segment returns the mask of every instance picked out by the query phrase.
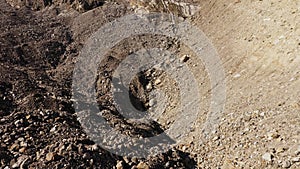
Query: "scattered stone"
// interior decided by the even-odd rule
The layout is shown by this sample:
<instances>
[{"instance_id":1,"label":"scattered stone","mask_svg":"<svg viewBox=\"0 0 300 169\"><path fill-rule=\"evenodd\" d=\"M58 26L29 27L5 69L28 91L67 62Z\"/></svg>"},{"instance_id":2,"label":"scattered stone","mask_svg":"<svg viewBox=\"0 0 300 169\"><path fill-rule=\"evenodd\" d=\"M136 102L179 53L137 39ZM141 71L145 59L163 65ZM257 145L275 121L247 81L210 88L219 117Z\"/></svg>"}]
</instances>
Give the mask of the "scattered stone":
<instances>
[{"instance_id":1,"label":"scattered stone","mask_svg":"<svg viewBox=\"0 0 300 169\"><path fill-rule=\"evenodd\" d=\"M98 149L98 148L97 144L93 144L95 145L92 145L91 149L93 150L91 151L97 151Z\"/></svg>"},{"instance_id":2,"label":"scattered stone","mask_svg":"<svg viewBox=\"0 0 300 169\"><path fill-rule=\"evenodd\" d=\"M15 143L9 148L12 152L13 151L19 148L19 144Z\"/></svg>"},{"instance_id":3,"label":"scattered stone","mask_svg":"<svg viewBox=\"0 0 300 169\"><path fill-rule=\"evenodd\" d=\"M233 77L233 78L237 78L241 77L241 74L237 73L239 74L235 74Z\"/></svg>"},{"instance_id":4,"label":"scattered stone","mask_svg":"<svg viewBox=\"0 0 300 169\"><path fill-rule=\"evenodd\" d=\"M184 55L180 58L180 62L182 62L183 63L188 61L190 57L188 55Z\"/></svg>"},{"instance_id":5,"label":"scattered stone","mask_svg":"<svg viewBox=\"0 0 300 169\"><path fill-rule=\"evenodd\" d=\"M170 165L170 162L169 161L164 165L167 167L171 166Z\"/></svg>"},{"instance_id":6,"label":"scattered stone","mask_svg":"<svg viewBox=\"0 0 300 169\"><path fill-rule=\"evenodd\" d=\"M216 136L211 140L216 141L219 139L219 136Z\"/></svg>"},{"instance_id":7,"label":"scattered stone","mask_svg":"<svg viewBox=\"0 0 300 169\"><path fill-rule=\"evenodd\" d=\"M155 85L159 85L161 82L161 80L160 79L156 79L154 82Z\"/></svg>"},{"instance_id":8,"label":"scattered stone","mask_svg":"<svg viewBox=\"0 0 300 169\"><path fill-rule=\"evenodd\" d=\"M51 161L55 159L54 158L55 154L52 152L50 152L46 154L46 159L47 161Z\"/></svg>"},{"instance_id":9,"label":"scattered stone","mask_svg":"<svg viewBox=\"0 0 300 169\"><path fill-rule=\"evenodd\" d=\"M116 166L117 169L123 169L123 161L119 161Z\"/></svg>"},{"instance_id":10,"label":"scattered stone","mask_svg":"<svg viewBox=\"0 0 300 169\"><path fill-rule=\"evenodd\" d=\"M21 147L27 147L28 144L25 142L23 140L20 144Z\"/></svg>"},{"instance_id":11,"label":"scattered stone","mask_svg":"<svg viewBox=\"0 0 300 169\"><path fill-rule=\"evenodd\" d=\"M284 161L282 165L283 168L287 168L291 167L291 162L289 161Z\"/></svg>"},{"instance_id":12,"label":"scattered stone","mask_svg":"<svg viewBox=\"0 0 300 169\"><path fill-rule=\"evenodd\" d=\"M269 140L275 139L280 137L280 135L276 132L271 132L267 133L267 136Z\"/></svg>"},{"instance_id":13,"label":"scattered stone","mask_svg":"<svg viewBox=\"0 0 300 169\"><path fill-rule=\"evenodd\" d=\"M84 153L83 155L83 159L89 159L90 157L89 153Z\"/></svg>"},{"instance_id":14,"label":"scattered stone","mask_svg":"<svg viewBox=\"0 0 300 169\"><path fill-rule=\"evenodd\" d=\"M64 150L65 150L65 146L63 145L59 148L58 153L60 155L62 155Z\"/></svg>"},{"instance_id":15,"label":"scattered stone","mask_svg":"<svg viewBox=\"0 0 300 169\"><path fill-rule=\"evenodd\" d=\"M23 156L18 157L17 161L12 165L12 168L20 168L20 165L25 161L29 158L28 157L23 155Z\"/></svg>"},{"instance_id":16,"label":"scattered stone","mask_svg":"<svg viewBox=\"0 0 300 169\"><path fill-rule=\"evenodd\" d=\"M285 151L286 150L288 150L286 148L282 147L277 147L275 151L277 152L275 153L281 153Z\"/></svg>"},{"instance_id":17,"label":"scattered stone","mask_svg":"<svg viewBox=\"0 0 300 169\"><path fill-rule=\"evenodd\" d=\"M124 156L123 159L125 162L125 163L129 163L130 161L130 159L128 157Z\"/></svg>"},{"instance_id":18,"label":"scattered stone","mask_svg":"<svg viewBox=\"0 0 300 169\"><path fill-rule=\"evenodd\" d=\"M132 157L131 162L132 160L132 162L137 164L138 162L138 158L136 157Z\"/></svg>"},{"instance_id":19,"label":"scattered stone","mask_svg":"<svg viewBox=\"0 0 300 169\"><path fill-rule=\"evenodd\" d=\"M293 162L300 162L300 157L295 157L290 160Z\"/></svg>"},{"instance_id":20,"label":"scattered stone","mask_svg":"<svg viewBox=\"0 0 300 169\"><path fill-rule=\"evenodd\" d=\"M55 126L49 131L51 132L55 132L56 130L56 126Z\"/></svg>"},{"instance_id":21,"label":"scattered stone","mask_svg":"<svg viewBox=\"0 0 300 169\"><path fill-rule=\"evenodd\" d=\"M26 117L27 120L31 118L30 117L32 116L28 115Z\"/></svg>"},{"instance_id":22,"label":"scattered stone","mask_svg":"<svg viewBox=\"0 0 300 169\"><path fill-rule=\"evenodd\" d=\"M140 162L137 166L138 169L149 169L149 167L146 163L142 162Z\"/></svg>"},{"instance_id":23,"label":"scattered stone","mask_svg":"<svg viewBox=\"0 0 300 169\"><path fill-rule=\"evenodd\" d=\"M147 91L148 90L152 90L152 84L150 83L149 82L146 86Z\"/></svg>"},{"instance_id":24,"label":"scattered stone","mask_svg":"<svg viewBox=\"0 0 300 169\"><path fill-rule=\"evenodd\" d=\"M266 153L264 154L263 154L262 158L267 161L272 161L273 155L270 153Z\"/></svg>"},{"instance_id":25,"label":"scattered stone","mask_svg":"<svg viewBox=\"0 0 300 169\"><path fill-rule=\"evenodd\" d=\"M26 148L24 147L20 148L19 151L20 153L24 153L26 150Z\"/></svg>"},{"instance_id":26,"label":"scattered stone","mask_svg":"<svg viewBox=\"0 0 300 169\"><path fill-rule=\"evenodd\" d=\"M189 148L187 146L183 146L182 149L183 153L184 152Z\"/></svg>"},{"instance_id":27,"label":"scattered stone","mask_svg":"<svg viewBox=\"0 0 300 169\"><path fill-rule=\"evenodd\" d=\"M155 100L154 99L150 99L149 101L149 105L150 107L154 106L155 102Z\"/></svg>"}]
</instances>

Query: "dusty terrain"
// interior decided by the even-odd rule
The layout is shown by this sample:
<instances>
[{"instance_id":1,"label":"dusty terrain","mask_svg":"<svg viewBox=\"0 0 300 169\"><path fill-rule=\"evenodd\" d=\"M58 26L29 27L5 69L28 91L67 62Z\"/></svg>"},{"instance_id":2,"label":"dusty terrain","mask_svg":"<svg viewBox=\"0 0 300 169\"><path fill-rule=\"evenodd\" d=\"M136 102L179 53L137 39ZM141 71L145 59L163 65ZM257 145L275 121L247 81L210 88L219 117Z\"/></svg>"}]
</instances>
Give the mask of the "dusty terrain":
<instances>
[{"instance_id":1,"label":"dusty terrain","mask_svg":"<svg viewBox=\"0 0 300 169\"><path fill-rule=\"evenodd\" d=\"M0 73L0 168L220 168L224 169L239 168L300 168L300 102L299 98L300 92L300 2L296 0L281 1L277 0L257 0L241 1L235 0L193 1L193 5L197 5L198 12L184 12L180 5L168 10L163 7L130 1L105 2L99 1L61 1L45 2L17 1L8 1L0 0ZM155 122L148 124L138 124L128 121L118 114L109 93L111 76L120 61L133 51L143 48L160 47L177 52L179 56L187 54L191 57L184 61L192 70L199 84L202 99L201 113L185 140L168 152L145 159L141 159L117 156L103 149L87 136L79 122L73 106L72 95L72 75L75 63L80 51L89 37L104 24L127 14L135 12L140 14L141 10L172 12L188 20L205 34L211 41L220 56L226 76L226 101L217 129L204 142L202 129L208 115L211 93L209 74L204 67L184 45L171 38L152 35L137 36L126 39L108 53L106 62L100 66L96 83L98 104L108 112L103 115L110 124L123 133L135 137L149 137L160 133L172 124L173 110L171 106ZM130 86L133 102L138 109L148 109L151 99L146 93L150 91L145 86L150 83L157 87L169 92L170 105L176 105L178 101L178 93L176 88L169 87L175 84L167 75L156 70L150 70L139 75ZM162 82L156 83L157 77ZM156 72L155 76L150 74Z\"/></svg>"}]
</instances>

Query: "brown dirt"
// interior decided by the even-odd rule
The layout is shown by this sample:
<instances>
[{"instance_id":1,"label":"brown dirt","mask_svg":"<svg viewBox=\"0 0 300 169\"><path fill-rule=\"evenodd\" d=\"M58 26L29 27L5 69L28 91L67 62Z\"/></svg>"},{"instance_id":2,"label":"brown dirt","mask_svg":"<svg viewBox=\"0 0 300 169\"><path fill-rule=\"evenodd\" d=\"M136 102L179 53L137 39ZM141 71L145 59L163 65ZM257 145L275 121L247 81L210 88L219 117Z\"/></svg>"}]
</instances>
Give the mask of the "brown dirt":
<instances>
[{"instance_id":1,"label":"brown dirt","mask_svg":"<svg viewBox=\"0 0 300 169\"><path fill-rule=\"evenodd\" d=\"M124 133L131 131L132 136L151 136L162 132L171 122L174 115L172 108L167 109L164 116L147 125L127 122L116 110L109 92L112 73L120 61L130 53L139 49L157 46L177 52L179 56L187 54L191 56L186 62L200 83L202 101L202 112L185 141L170 151L148 159L139 159L116 156L96 145L83 130L74 111L71 90L73 69L82 46L89 37L104 24L133 11L125 1L109 2L103 4L102 1L84 1L87 5L79 9L76 1L51 3L39 1L9 1L10 5L5 0L0 0L0 129L0 168L115 168L119 167L130 168L144 165L153 168L300 168L300 132L299 67L300 59L300 5L299 1L260 0L254 1L221 0L215 1L197 1L200 10L193 16L188 18L191 22L205 33L212 42L219 54L226 74L226 84L227 98L218 129L211 138L199 144L199 140L203 138L201 130L207 116L210 98L210 81L204 65L183 45L170 38L148 35L132 37L121 42L108 53L106 62L99 69L97 84L98 101L101 107L109 111L105 116L111 125ZM139 109L147 108L149 100L146 87L146 83L154 83L153 77L147 77L145 73L133 80L131 86L131 95L133 101ZM154 76L162 81L157 87L170 93L171 104L177 105L178 97L175 88L169 88L175 84L165 73ZM271 161L265 159L265 155L271 155ZM154 10L160 10L155 6Z\"/></svg>"}]
</instances>

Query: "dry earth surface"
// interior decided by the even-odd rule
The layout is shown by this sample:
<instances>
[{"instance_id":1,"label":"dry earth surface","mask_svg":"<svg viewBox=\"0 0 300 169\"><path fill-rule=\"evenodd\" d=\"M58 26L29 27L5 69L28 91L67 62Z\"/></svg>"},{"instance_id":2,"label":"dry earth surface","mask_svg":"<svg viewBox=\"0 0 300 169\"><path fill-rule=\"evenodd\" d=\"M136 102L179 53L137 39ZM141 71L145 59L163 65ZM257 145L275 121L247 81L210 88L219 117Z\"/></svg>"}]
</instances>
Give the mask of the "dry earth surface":
<instances>
[{"instance_id":1,"label":"dry earth surface","mask_svg":"<svg viewBox=\"0 0 300 169\"><path fill-rule=\"evenodd\" d=\"M0 0L0 139L0 168L141 168L220 168L224 169L243 168L300 168L300 53L300 0L252 0L242 1L238 0L172 1L166 5L161 1L113 1L28 1ZM105 112L104 117L110 125L125 134L135 137L148 137L161 133L173 123L176 106L179 102L177 84L166 74L156 69L143 72L132 81L130 88L133 104L139 109L148 109L153 106L152 99L148 94L152 88L158 88L168 93L169 105L162 115L156 118L156 122L144 124L136 123L125 119L119 115L114 105L110 90L111 77L118 64L129 54L142 48L160 47L177 53L179 59L190 67L199 84L201 100L201 113L184 141L166 153L144 159L117 156L103 149L90 139L78 121L78 117L74 110L74 103L72 99L72 74L78 55L88 38L104 24L130 13L142 13L148 11L163 12L171 12L189 21L203 32L211 41L219 55L224 67L227 97L217 128L208 138L204 139L202 130L208 114L211 97L210 75L204 66L186 46L172 38L154 35L143 35L131 37L122 41L106 54L106 60L100 65L96 83L98 104Z\"/></svg>"}]
</instances>

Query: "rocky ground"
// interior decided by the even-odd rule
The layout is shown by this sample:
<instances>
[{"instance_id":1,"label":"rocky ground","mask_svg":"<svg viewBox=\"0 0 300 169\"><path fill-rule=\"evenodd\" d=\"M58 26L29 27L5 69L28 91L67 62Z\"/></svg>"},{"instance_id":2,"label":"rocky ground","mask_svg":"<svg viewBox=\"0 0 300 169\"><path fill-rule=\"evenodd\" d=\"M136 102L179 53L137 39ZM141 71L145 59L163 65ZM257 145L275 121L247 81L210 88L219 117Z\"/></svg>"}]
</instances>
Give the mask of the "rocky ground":
<instances>
[{"instance_id":1,"label":"rocky ground","mask_svg":"<svg viewBox=\"0 0 300 169\"><path fill-rule=\"evenodd\" d=\"M140 168L220 168L224 169L239 168L300 168L300 103L299 99L300 91L299 69L300 59L300 3L294 0L286 1L272 0L242 1L232 0L171 2L167 4L159 3L153 4L141 1L29 1L0 0L0 73L0 168ZM113 105L112 97L109 92L112 73L120 61L129 54L141 48L159 47L176 52L182 61L190 67L199 83L203 106L197 122L185 140L166 153L144 159L117 156L102 148L89 138L79 122L72 99L72 82L73 70L80 51L89 37L105 24L128 13L156 11L171 12L189 21L203 31L212 42L219 54L224 67L227 97L218 128L202 143L202 127L207 117L210 98L210 88L209 75L201 64L185 46L173 39L164 36L146 35L131 37L123 41L106 55L107 60L99 69L96 85L99 105L109 113L103 115L111 126L124 133L130 132L133 137L146 137L158 134L171 125L173 116L171 108L150 125L132 123L120 116ZM168 91L171 105L178 103L178 93L171 86L175 84L163 73L154 69L142 73L133 80L130 87L133 104L139 109L148 109L153 103L147 94L151 89L149 85Z\"/></svg>"}]
</instances>

